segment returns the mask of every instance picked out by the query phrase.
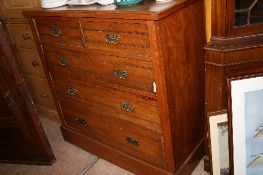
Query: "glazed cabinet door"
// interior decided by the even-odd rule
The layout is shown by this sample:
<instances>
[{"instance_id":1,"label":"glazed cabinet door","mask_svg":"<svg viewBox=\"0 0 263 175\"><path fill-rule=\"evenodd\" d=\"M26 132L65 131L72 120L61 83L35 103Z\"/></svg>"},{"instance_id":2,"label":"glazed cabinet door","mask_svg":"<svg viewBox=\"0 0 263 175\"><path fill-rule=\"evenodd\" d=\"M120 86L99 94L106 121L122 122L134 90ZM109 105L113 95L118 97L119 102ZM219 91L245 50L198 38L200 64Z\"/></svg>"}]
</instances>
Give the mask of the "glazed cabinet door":
<instances>
[{"instance_id":1,"label":"glazed cabinet door","mask_svg":"<svg viewBox=\"0 0 263 175\"><path fill-rule=\"evenodd\" d=\"M22 11L22 10L39 6L39 0L0 0L0 5L1 3L0 9L1 7L1 12L0 14L2 18L23 18Z\"/></svg>"},{"instance_id":2,"label":"glazed cabinet door","mask_svg":"<svg viewBox=\"0 0 263 175\"><path fill-rule=\"evenodd\" d=\"M0 162L8 162L38 164L51 164L55 159L52 150L41 125L35 108L33 104L24 80L15 62L15 58L12 53L11 49L1 26L0 24Z\"/></svg>"}]
</instances>

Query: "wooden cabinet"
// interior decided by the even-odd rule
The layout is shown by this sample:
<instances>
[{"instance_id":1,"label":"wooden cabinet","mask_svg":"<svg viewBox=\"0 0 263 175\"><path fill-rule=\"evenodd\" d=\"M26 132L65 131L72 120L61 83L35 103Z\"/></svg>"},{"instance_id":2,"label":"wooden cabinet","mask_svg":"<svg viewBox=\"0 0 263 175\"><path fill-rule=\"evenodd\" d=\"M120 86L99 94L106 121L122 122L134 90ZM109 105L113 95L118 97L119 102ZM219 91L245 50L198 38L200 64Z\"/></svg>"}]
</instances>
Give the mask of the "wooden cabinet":
<instances>
[{"instance_id":1,"label":"wooden cabinet","mask_svg":"<svg viewBox=\"0 0 263 175\"><path fill-rule=\"evenodd\" d=\"M2 21L3 19L4 26L9 36L9 40L12 45L14 53L17 57L21 67L26 76L30 91L39 113L49 118L54 120L59 121L57 112L56 111L52 95L49 88L44 70L38 53L33 35L31 31L31 28L27 21L22 14L22 10L39 7L39 0L1 0L0 15Z\"/></svg>"},{"instance_id":2,"label":"wooden cabinet","mask_svg":"<svg viewBox=\"0 0 263 175\"><path fill-rule=\"evenodd\" d=\"M174 1L161 5L153 1L146 1L135 7L117 8L113 11L109 5L102 9L100 5L96 5L84 7L60 7L51 11L40 9L27 10L23 13L28 16L39 51L47 77L49 83L55 98L56 105L62 122L61 128L64 139L139 175L190 174L203 155L204 141L204 91L204 59L203 48L205 40L204 26L204 16L198 15L203 6L203 2L199 0L193 1Z\"/></svg>"},{"instance_id":3,"label":"wooden cabinet","mask_svg":"<svg viewBox=\"0 0 263 175\"><path fill-rule=\"evenodd\" d=\"M205 80L205 94L206 116L209 113L228 109L227 94L227 77L234 76L239 72L245 75L253 72L254 73L262 68L263 64L263 21L262 0L258 1L254 0L249 1L235 0L228 1L224 0L212 0L212 40L205 46L206 54L205 67L206 65ZM211 160L206 159L205 164L208 171L211 164ZM209 157L209 147L207 147L206 152L207 158ZM209 134L207 134L207 146L209 141ZM207 127L206 130L208 132Z\"/></svg>"}]
</instances>

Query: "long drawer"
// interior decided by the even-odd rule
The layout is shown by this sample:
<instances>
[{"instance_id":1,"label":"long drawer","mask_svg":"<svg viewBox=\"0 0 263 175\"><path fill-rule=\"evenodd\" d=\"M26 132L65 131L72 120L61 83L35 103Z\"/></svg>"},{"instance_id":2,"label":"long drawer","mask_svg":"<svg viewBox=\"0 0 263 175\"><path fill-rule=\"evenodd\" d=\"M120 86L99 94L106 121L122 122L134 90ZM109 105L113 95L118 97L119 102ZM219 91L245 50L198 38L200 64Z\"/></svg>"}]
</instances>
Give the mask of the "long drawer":
<instances>
[{"instance_id":1,"label":"long drawer","mask_svg":"<svg viewBox=\"0 0 263 175\"><path fill-rule=\"evenodd\" d=\"M162 147L162 143L160 135L155 134L150 131L129 123L117 120L114 118L106 117L98 113L87 108L84 108L77 103L68 103L64 106L62 106L63 114L65 120L66 126L73 128L89 137L108 145L125 153L136 157L161 167L165 167Z\"/></svg>"},{"instance_id":2,"label":"long drawer","mask_svg":"<svg viewBox=\"0 0 263 175\"><path fill-rule=\"evenodd\" d=\"M147 62L138 60L134 60L123 57L119 57L107 55L99 54L92 52L87 53L86 55L84 51L77 51L61 48L56 48L46 45L43 46L45 53L45 57L47 62L48 68L53 74L59 75L65 77L69 77L83 79L93 79L119 85L126 87L152 93L152 85L154 81L154 77L152 65L152 62Z\"/></svg>"},{"instance_id":3,"label":"long drawer","mask_svg":"<svg viewBox=\"0 0 263 175\"><path fill-rule=\"evenodd\" d=\"M65 104L71 101L75 101L77 100L82 102L84 107L90 108L94 109L100 113L111 116L115 117L135 123L144 127L155 131L159 133L161 132L160 125L159 126L160 121L159 117L158 104L156 100L142 96L112 88L106 87L90 82L82 83L78 81L68 79L60 80L53 78L53 82L56 90L57 95L61 103Z\"/></svg>"}]
</instances>

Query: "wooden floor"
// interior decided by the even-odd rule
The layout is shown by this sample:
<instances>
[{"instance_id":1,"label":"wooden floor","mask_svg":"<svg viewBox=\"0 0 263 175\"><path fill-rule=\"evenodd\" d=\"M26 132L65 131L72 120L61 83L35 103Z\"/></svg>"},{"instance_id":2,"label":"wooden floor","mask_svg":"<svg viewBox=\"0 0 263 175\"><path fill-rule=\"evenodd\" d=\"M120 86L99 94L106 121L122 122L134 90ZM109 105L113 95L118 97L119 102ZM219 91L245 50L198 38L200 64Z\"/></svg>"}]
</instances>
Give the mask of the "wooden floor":
<instances>
[{"instance_id":1,"label":"wooden floor","mask_svg":"<svg viewBox=\"0 0 263 175\"><path fill-rule=\"evenodd\" d=\"M65 175L133 175L133 173L127 171L106 161L79 148L63 140L58 124L50 120L45 118L41 118L41 122L48 138L57 160L52 166L42 166L28 165L6 164L0 164L0 174L3 175ZM193 175L208 175L210 174L203 171L203 161L201 161L198 166L192 174Z\"/></svg>"}]
</instances>

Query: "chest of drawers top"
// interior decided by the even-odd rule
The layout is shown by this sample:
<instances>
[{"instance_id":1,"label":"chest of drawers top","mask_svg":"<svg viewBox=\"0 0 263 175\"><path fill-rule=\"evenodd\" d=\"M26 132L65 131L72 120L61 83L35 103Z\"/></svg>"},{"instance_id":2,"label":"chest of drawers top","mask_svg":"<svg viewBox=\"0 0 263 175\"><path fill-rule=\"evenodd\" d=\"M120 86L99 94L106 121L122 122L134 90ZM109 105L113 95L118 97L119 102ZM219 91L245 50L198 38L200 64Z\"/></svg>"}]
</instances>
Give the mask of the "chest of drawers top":
<instances>
[{"instance_id":1,"label":"chest of drawers top","mask_svg":"<svg viewBox=\"0 0 263 175\"><path fill-rule=\"evenodd\" d=\"M154 20L158 20L166 17L170 15L184 7L197 0L174 0L169 2L163 3L159 3L154 0L144 0L143 2L135 6L125 7L119 7L115 5L110 5L104 6L97 4L86 6L80 7L82 6L65 6L57 8L52 9L44 10L40 8L35 8L31 10L29 9L23 12L24 15L29 16L51 16L78 17L89 17L102 18L106 19L109 18L114 19L112 18L119 19L135 19Z\"/></svg>"}]
</instances>

